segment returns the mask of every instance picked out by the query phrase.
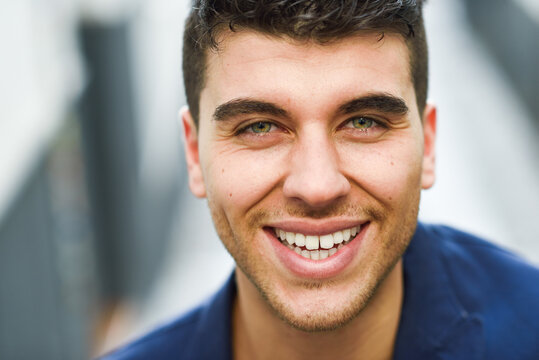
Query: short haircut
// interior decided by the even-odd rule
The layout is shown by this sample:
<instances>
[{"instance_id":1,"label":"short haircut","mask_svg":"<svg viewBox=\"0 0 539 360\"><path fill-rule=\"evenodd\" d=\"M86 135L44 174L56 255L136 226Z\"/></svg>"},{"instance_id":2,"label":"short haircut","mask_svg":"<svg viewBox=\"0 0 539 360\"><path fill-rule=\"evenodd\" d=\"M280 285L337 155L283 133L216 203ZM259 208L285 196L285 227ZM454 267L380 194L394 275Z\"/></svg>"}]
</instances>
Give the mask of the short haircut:
<instances>
[{"instance_id":1,"label":"short haircut","mask_svg":"<svg viewBox=\"0 0 539 360\"><path fill-rule=\"evenodd\" d=\"M423 0L198 0L194 0L192 9L186 21L183 48L183 73L187 102L196 125L198 126L200 94L205 85L205 75L208 49L216 50L219 45L217 39L220 32L228 30L232 31L251 30L268 35L304 41L309 40L322 44L367 31L379 32L381 40L385 33L396 33L402 35L408 47L411 79L415 90L418 109L421 115L426 104L428 81L428 51L422 13Z\"/></svg>"}]
</instances>

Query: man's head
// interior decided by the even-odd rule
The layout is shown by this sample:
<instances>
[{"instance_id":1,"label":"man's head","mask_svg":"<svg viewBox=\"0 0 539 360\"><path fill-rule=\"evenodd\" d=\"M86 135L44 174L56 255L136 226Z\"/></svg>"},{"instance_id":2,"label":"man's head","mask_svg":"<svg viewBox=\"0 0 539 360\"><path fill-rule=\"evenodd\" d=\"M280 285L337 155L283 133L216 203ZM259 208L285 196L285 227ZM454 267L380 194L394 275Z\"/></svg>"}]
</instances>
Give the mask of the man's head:
<instances>
[{"instance_id":1,"label":"man's head","mask_svg":"<svg viewBox=\"0 0 539 360\"><path fill-rule=\"evenodd\" d=\"M367 31L376 32L382 37L387 32L400 34L405 39L409 52L410 72L416 93L418 107L421 114L426 103L428 80L428 52L422 16L422 0L390 0L386 1L344 0L313 1L309 0L269 0L264 1L248 0L196 0L187 21L184 34L183 63L184 81L188 104L195 123L198 124L200 93L204 86L206 78L205 71L208 51L219 49L219 35L230 30L234 31L249 30L280 38L288 38L300 41L308 40L319 43L324 43Z\"/></svg>"},{"instance_id":2,"label":"man's head","mask_svg":"<svg viewBox=\"0 0 539 360\"><path fill-rule=\"evenodd\" d=\"M329 330L345 325L364 310L399 261L415 229L421 188L429 188L434 180L435 110L428 105L423 112L426 89L426 65L421 67L425 72L413 69L426 60L426 45L414 45L415 36L424 37L419 6L410 1L293 1L238 1L199 3L198 15L205 25L187 26L186 37L203 35L199 45L186 45L184 69L189 104L196 116L185 110L183 114L190 187L195 195L207 198L217 232L238 265L238 285L245 295L248 289L288 324L307 331ZM425 51L419 60L411 53L417 48ZM281 19L293 13L295 24ZM198 52L199 65L190 58Z\"/></svg>"}]
</instances>

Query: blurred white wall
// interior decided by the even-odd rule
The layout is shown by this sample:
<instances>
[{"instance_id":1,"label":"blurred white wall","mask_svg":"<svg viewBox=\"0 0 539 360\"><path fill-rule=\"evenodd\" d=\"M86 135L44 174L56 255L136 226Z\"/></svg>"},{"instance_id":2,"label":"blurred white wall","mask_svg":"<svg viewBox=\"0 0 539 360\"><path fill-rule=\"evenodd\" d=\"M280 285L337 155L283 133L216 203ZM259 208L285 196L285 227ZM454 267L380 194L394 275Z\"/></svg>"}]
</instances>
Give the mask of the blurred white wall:
<instances>
[{"instance_id":1,"label":"blurred white wall","mask_svg":"<svg viewBox=\"0 0 539 360\"><path fill-rule=\"evenodd\" d=\"M76 3L69 1L41 1L20 0L3 2L0 6L0 39L1 49L0 60L0 147L0 220L18 192L19 187L24 181L40 155L44 152L60 125L72 103L80 92L82 85L82 75L75 34L77 16Z\"/></svg>"},{"instance_id":2,"label":"blurred white wall","mask_svg":"<svg viewBox=\"0 0 539 360\"><path fill-rule=\"evenodd\" d=\"M468 23L461 2L430 2L426 7L426 22L430 51L430 99L438 105L437 168L437 182L431 190L424 191L421 206L420 218L427 221L445 223L476 233L525 255L532 261L539 262L539 223L536 219L539 212L539 145L536 121L493 56L484 45L480 37Z\"/></svg>"}]
</instances>

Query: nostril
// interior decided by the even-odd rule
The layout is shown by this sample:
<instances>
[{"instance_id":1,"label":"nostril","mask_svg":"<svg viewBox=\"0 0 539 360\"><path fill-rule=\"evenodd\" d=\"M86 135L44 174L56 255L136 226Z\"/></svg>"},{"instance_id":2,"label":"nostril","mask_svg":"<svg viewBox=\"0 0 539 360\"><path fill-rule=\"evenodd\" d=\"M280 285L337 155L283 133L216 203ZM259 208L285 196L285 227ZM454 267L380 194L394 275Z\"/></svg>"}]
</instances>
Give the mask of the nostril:
<instances>
[{"instance_id":1,"label":"nostril","mask_svg":"<svg viewBox=\"0 0 539 360\"><path fill-rule=\"evenodd\" d=\"M290 175L285 181L283 188L284 195L290 198L294 198L299 199L308 204L315 207L325 206L345 196L349 193L351 186L347 178L342 174L337 171L332 174L326 173L325 176L306 176L303 174Z\"/></svg>"}]
</instances>

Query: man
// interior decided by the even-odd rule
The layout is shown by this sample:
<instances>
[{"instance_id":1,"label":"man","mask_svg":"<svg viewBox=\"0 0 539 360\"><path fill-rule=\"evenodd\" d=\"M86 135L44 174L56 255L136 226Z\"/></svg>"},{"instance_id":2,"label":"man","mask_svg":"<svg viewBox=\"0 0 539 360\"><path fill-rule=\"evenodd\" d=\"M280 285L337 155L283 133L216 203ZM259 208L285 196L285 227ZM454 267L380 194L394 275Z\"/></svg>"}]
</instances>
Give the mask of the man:
<instances>
[{"instance_id":1,"label":"man","mask_svg":"<svg viewBox=\"0 0 539 360\"><path fill-rule=\"evenodd\" d=\"M427 103L427 53L421 1L306 1L196 0L186 26L184 41L184 77L189 109L182 112L186 140L185 145L191 191L198 197L207 198L217 232L237 264L236 271L221 291L197 309L111 355L116 359L479 359L534 359L539 355L539 272L505 251L472 236L444 227L427 226L416 223L421 189L429 189L434 183L436 108Z\"/></svg>"}]
</instances>

